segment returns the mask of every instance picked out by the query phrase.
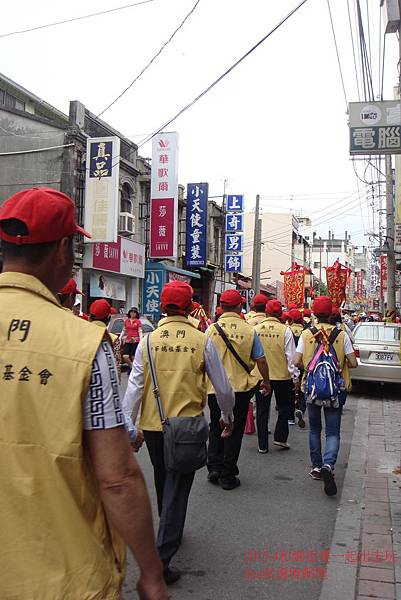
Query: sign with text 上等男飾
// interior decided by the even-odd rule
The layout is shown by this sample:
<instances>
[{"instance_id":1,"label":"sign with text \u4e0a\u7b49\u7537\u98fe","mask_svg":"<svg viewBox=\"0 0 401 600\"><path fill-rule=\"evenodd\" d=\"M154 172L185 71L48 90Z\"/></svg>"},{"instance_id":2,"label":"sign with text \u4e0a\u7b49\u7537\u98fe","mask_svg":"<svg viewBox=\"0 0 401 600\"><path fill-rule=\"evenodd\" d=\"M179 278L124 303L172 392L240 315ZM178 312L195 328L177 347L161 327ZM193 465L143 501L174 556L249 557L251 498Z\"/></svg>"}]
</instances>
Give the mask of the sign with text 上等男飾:
<instances>
[{"instance_id":1,"label":"sign with text \u4e0a\u7b49\u7537\u98fe","mask_svg":"<svg viewBox=\"0 0 401 600\"><path fill-rule=\"evenodd\" d=\"M207 221L208 199L208 183L190 183L187 187L186 227L186 265L189 267L205 267L207 263Z\"/></svg>"},{"instance_id":2,"label":"sign with text \u4e0a\u7b49\u7537\u98fe","mask_svg":"<svg viewBox=\"0 0 401 600\"><path fill-rule=\"evenodd\" d=\"M401 154L401 121L400 100L393 101L373 102L370 103L362 102L349 103L350 148L350 155L364 154Z\"/></svg>"},{"instance_id":3,"label":"sign with text \u4e0a\u7b49\u7537\u98fe","mask_svg":"<svg viewBox=\"0 0 401 600\"><path fill-rule=\"evenodd\" d=\"M178 134L174 132L157 134L152 141L151 195L150 206L150 258L177 258L178 207Z\"/></svg>"},{"instance_id":4,"label":"sign with text \u4e0a\u7b49\u7537\u98fe","mask_svg":"<svg viewBox=\"0 0 401 600\"><path fill-rule=\"evenodd\" d=\"M231 213L226 215L226 232L235 233L244 231L243 230L243 214L241 213Z\"/></svg>"},{"instance_id":5,"label":"sign with text \u4e0a\u7b49\u7537\u98fe","mask_svg":"<svg viewBox=\"0 0 401 600\"><path fill-rule=\"evenodd\" d=\"M242 252L243 250L243 235L241 234L226 234L225 239L225 249L226 253L238 252Z\"/></svg>"},{"instance_id":6,"label":"sign with text \u4e0a\u7b49\u7537\u98fe","mask_svg":"<svg viewBox=\"0 0 401 600\"><path fill-rule=\"evenodd\" d=\"M120 236L119 235L117 243L98 243L85 245L84 268L92 268L121 274L142 279L144 278L145 258L145 249L144 245Z\"/></svg>"},{"instance_id":7,"label":"sign with text \u4e0a\u7b49\u7537\u98fe","mask_svg":"<svg viewBox=\"0 0 401 600\"><path fill-rule=\"evenodd\" d=\"M89 138L87 141L86 156L85 203L84 228L92 234L91 242L117 242L119 207L119 171L120 139L116 137L105 137L103 138Z\"/></svg>"},{"instance_id":8,"label":"sign with text \u4e0a\u7b49\u7537\u98fe","mask_svg":"<svg viewBox=\"0 0 401 600\"><path fill-rule=\"evenodd\" d=\"M242 271L243 256L242 255L238 255L226 254L225 257L225 272L230 273L241 273Z\"/></svg>"},{"instance_id":9,"label":"sign with text \u4e0a\u7b49\u7537\u98fe","mask_svg":"<svg viewBox=\"0 0 401 600\"><path fill-rule=\"evenodd\" d=\"M233 212L242 213L244 210L244 196L242 195L227 195L226 202L226 212Z\"/></svg>"}]
</instances>

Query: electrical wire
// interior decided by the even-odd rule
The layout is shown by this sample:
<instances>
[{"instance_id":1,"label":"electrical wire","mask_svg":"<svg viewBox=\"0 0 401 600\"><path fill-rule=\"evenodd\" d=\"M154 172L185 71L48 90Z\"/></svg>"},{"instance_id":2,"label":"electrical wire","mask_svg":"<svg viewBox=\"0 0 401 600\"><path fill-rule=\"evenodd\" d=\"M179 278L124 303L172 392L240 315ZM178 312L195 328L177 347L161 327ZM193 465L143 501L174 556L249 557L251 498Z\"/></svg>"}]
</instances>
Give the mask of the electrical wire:
<instances>
[{"instance_id":1,"label":"electrical wire","mask_svg":"<svg viewBox=\"0 0 401 600\"><path fill-rule=\"evenodd\" d=\"M152 139L156 135L169 125L190 108L211 90L235 69L240 64L260 46L292 16L307 2L307 0L303 0L292 10L272 29L260 40L242 56L221 75L189 103L181 109L173 116L151 134L138 143L138 148L140 148Z\"/></svg>"},{"instance_id":2,"label":"electrical wire","mask_svg":"<svg viewBox=\"0 0 401 600\"><path fill-rule=\"evenodd\" d=\"M342 86L346 107L346 113L348 113L348 104L347 97L342 69L341 64L338 48L336 36L334 26L330 4L329 0L327 0L327 5L329 13L331 26L333 35L334 42L337 58L340 74Z\"/></svg>"},{"instance_id":3,"label":"electrical wire","mask_svg":"<svg viewBox=\"0 0 401 600\"><path fill-rule=\"evenodd\" d=\"M19 151L4 152L0 153L0 156L6 156L15 155L26 154L42 152L63 148L75 146L75 144L73 143L68 143L70 144L66 144L49 147L36 149L32 149Z\"/></svg>"},{"instance_id":4,"label":"electrical wire","mask_svg":"<svg viewBox=\"0 0 401 600\"><path fill-rule=\"evenodd\" d=\"M357 66L355 50L354 38L353 34L350 11L349 0L347 0L348 19L351 38L352 48L353 58L355 73L355 77L357 88L358 95L358 99L359 101L361 97L360 93L359 80L357 69Z\"/></svg>"},{"instance_id":5,"label":"electrical wire","mask_svg":"<svg viewBox=\"0 0 401 600\"><path fill-rule=\"evenodd\" d=\"M110 9L90 14L55 22L50 23L22 30L19 30L2 34L0 34L0 38L3 38L25 33L31 32L60 25L78 21L110 13L115 12L136 6L150 3L156 0L142 0L131 4Z\"/></svg>"},{"instance_id":6,"label":"electrical wire","mask_svg":"<svg viewBox=\"0 0 401 600\"><path fill-rule=\"evenodd\" d=\"M98 118L104 114L107 111L125 95L149 68L152 64L160 55L166 47L173 39L196 9L200 1L201 0L196 0L194 5L181 22L176 28L167 40L139 73L121 93L104 109L95 117Z\"/></svg>"}]
</instances>

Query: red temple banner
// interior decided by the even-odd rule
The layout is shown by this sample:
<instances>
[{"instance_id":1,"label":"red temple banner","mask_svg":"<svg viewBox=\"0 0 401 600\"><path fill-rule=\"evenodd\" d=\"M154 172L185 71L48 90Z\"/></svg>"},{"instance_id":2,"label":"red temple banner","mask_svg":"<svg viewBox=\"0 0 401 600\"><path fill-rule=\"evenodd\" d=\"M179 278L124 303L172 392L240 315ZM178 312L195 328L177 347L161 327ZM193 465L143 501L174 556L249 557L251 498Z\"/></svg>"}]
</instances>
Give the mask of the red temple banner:
<instances>
[{"instance_id":1,"label":"red temple banner","mask_svg":"<svg viewBox=\"0 0 401 600\"><path fill-rule=\"evenodd\" d=\"M331 267L325 267L328 292L332 301L339 308L346 299L346 289L352 269L342 265L337 259Z\"/></svg>"},{"instance_id":2,"label":"red temple banner","mask_svg":"<svg viewBox=\"0 0 401 600\"><path fill-rule=\"evenodd\" d=\"M305 283L306 275L310 274L312 278L310 269L299 265L294 262L290 269L280 274L284 276L284 294L286 305L295 304L300 309L304 308L305 298ZM312 296L313 286L311 282L311 289L310 293Z\"/></svg>"}]
</instances>

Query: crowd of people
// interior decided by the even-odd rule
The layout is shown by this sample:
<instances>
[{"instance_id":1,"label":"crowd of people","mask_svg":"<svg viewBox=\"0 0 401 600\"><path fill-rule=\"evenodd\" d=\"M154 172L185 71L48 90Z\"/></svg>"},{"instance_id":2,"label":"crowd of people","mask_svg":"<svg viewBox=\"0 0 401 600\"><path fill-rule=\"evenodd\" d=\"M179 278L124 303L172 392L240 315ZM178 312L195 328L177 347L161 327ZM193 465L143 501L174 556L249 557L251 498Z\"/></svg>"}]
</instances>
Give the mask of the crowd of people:
<instances>
[{"instance_id":1,"label":"crowd of people","mask_svg":"<svg viewBox=\"0 0 401 600\"><path fill-rule=\"evenodd\" d=\"M351 388L349 369L357 366L350 329L328 296L316 297L311 308L290 305L284 311L281 302L257 293L250 312L244 315L242 298L238 290L223 291L214 323L193 300L193 288L177 280L164 285L161 295L162 318L153 332L144 337L138 313L134 308L127 313L122 336L114 336L106 330L113 309L105 298L93 301L86 316L74 310L79 292L71 275L74 259L74 234L91 235L76 224L73 200L53 189L36 188L16 193L0 207L0 232L4 269L0 276L1 412L0 426L2 481L0 492L0 524L2 533L0 597L9 600L84 598L119 599L125 571L125 547L129 547L139 567L138 594L142 600L165 600L168 596L166 587L179 579L181 573L170 564L181 543L190 493L196 470L206 465L208 483L229 492L240 486L238 462L251 398L255 398L258 452L268 455L270 434L276 451L289 451L290 425L304 426L308 412L311 478L323 481L324 492L330 496L337 494L334 470L339 449L342 407ZM158 532L155 538L148 491L134 454L145 442L153 468L159 518ZM125 398L120 391L121 365L126 363L130 370ZM270 418L273 394L278 415L273 429ZM322 411L325 419L326 442L322 449ZM208 404L209 420L204 415Z\"/></svg>"}]
</instances>

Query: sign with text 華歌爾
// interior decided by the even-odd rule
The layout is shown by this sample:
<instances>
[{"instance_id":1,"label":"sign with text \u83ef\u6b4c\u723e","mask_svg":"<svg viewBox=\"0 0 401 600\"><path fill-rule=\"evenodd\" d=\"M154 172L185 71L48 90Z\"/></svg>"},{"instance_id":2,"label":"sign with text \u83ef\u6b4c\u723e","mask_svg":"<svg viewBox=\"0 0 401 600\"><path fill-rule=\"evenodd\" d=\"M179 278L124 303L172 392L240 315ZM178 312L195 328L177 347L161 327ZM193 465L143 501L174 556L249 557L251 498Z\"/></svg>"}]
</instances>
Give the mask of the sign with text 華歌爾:
<instances>
[{"instance_id":1,"label":"sign with text \u83ef\u6b4c\u723e","mask_svg":"<svg viewBox=\"0 0 401 600\"><path fill-rule=\"evenodd\" d=\"M119 207L119 189L120 139L116 137L106 137L102 138L88 138L87 142L86 153L87 158L86 165L85 192L84 217L84 228L92 234L91 242L117 242Z\"/></svg>"},{"instance_id":2,"label":"sign with text \u83ef\u6b4c\u723e","mask_svg":"<svg viewBox=\"0 0 401 600\"><path fill-rule=\"evenodd\" d=\"M401 121L400 100L392 100L394 101L371 102L372 103L361 102L349 103L350 149L350 155L391 154L401 154Z\"/></svg>"},{"instance_id":3,"label":"sign with text \u83ef\u6b4c\u723e","mask_svg":"<svg viewBox=\"0 0 401 600\"><path fill-rule=\"evenodd\" d=\"M205 267L207 263L207 222L208 200L208 183L189 183L187 187L186 227L186 265L189 267Z\"/></svg>"},{"instance_id":4,"label":"sign with text \u83ef\u6b4c\u723e","mask_svg":"<svg viewBox=\"0 0 401 600\"><path fill-rule=\"evenodd\" d=\"M174 132L156 134L152 141L151 197L150 204L150 258L177 258L178 210L178 134Z\"/></svg>"}]
</instances>

